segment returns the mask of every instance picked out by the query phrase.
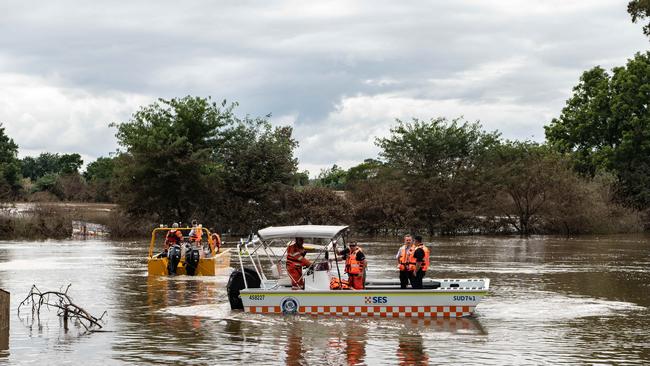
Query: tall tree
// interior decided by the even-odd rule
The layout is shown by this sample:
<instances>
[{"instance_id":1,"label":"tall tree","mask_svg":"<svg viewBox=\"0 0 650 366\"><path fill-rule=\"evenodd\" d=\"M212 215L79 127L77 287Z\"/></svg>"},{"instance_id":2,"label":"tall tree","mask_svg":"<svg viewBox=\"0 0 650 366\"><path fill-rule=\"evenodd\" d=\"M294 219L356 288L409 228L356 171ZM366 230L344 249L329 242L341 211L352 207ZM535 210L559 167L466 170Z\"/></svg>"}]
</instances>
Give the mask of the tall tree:
<instances>
[{"instance_id":1,"label":"tall tree","mask_svg":"<svg viewBox=\"0 0 650 366\"><path fill-rule=\"evenodd\" d=\"M377 140L377 144L382 148L380 155L385 159L388 166L403 175L400 179L410 198L409 205L416 210L417 225L433 234L435 232L455 232L458 228L458 222L469 216L475 215L467 209L486 191L477 178L484 165L486 154L491 148L499 144L499 134L495 132L489 133L482 131L480 123L470 123L461 119L448 120L443 117L426 121L415 119L410 123L398 122L397 126L391 129L391 136Z\"/></svg>"},{"instance_id":2,"label":"tall tree","mask_svg":"<svg viewBox=\"0 0 650 366\"><path fill-rule=\"evenodd\" d=\"M650 37L650 0L633 0L628 3L628 12L631 16L634 23L648 19L648 24L644 25L643 30L644 34Z\"/></svg>"},{"instance_id":3,"label":"tall tree","mask_svg":"<svg viewBox=\"0 0 650 366\"><path fill-rule=\"evenodd\" d=\"M162 99L137 111L129 121L113 124L118 130L116 136L120 145L125 149L124 153L115 169L118 200L131 214L155 214L162 220L189 220L188 215L202 207L206 201L210 176L213 172L211 159L218 141L220 129L233 122L233 104L228 106L224 100L220 105L205 98L187 96L183 98Z\"/></svg>"},{"instance_id":4,"label":"tall tree","mask_svg":"<svg viewBox=\"0 0 650 366\"><path fill-rule=\"evenodd\" d=\"M282 214L286 207L289 194L301 174L296 172L297 162L292 153L298 143L293 139L291 127L273 127L265 118L244 118L236 121L223 131L221 140L216 146L213 163L219 169L213 189L221 189L221 193L215 193L223 199L214 208L216 217L220 218L232 228L240 233L263 226L284 221Z\"/></svg>"},{"instance_id":5,"label":"tall tree","mask_svg":"<svg viewBox=\"0 0 650 366\"><path fill-rule=\"evenodd\" d=\"M559 118L554 119L545 128L547 140L561 151L574 153L576 158L576 166L579 171L592 175L601 170L609 170L616 174L620 182L620 192L629 203L639 208L650 207L650 146L650 52L636 54L625 66L613 68L611 77L603 68L596 67L583 73L573 95L567 102Z\"/></svg>"},{"instance_id":6,"label":"tall tree","mask_svg":"<svg viewBox=\"0 0 650 366\"><path fill-rule=\"evenodd\" d=\"M12 139L6 135L4 127L0 123L0 198L5 199L15 199L19 193L21 188L20 181L21 177L20 170L20 162L17 156L18 145Z\"/></svg>"}]
</instances>

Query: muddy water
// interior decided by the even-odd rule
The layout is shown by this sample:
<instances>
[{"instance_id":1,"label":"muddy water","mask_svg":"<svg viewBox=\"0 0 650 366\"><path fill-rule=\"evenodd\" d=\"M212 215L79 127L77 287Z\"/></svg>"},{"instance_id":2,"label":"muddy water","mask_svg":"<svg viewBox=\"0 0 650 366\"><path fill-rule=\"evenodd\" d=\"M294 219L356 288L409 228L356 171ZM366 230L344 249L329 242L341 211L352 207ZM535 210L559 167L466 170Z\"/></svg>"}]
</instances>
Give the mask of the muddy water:
<instances>
[{"instance_id":1,"label":"muddy water","mask_svg":"<svg viewBox=\"0 0 650 366\"><path fill-rule=\"evenodd\" d=\"M548 238L491 238L481 237L437 239L432 244L432 275L439 277L489 277L492 282L492 294L478 306L476 318L452 320L416 320L355 319L248 315L230 312L224 288L228 273L214 278L148 278L146 271L146 244L103 241L0 242L0 287L12 292L10 351L0 351L0 364L231 364L426 364L565 364L588 363L650 364L650 236L612 236L570 239ZM53 311L42 316L40 324L16 313L16 308L33 283L42 289L57 289L70 283L73 299L93 313L109 312L104 333L82 334L74 326L66 333ZM392 258L397 248L396 244L366 241L363 245L370 263L369 277L394 278Z\"/></svg>"}]
</instances>

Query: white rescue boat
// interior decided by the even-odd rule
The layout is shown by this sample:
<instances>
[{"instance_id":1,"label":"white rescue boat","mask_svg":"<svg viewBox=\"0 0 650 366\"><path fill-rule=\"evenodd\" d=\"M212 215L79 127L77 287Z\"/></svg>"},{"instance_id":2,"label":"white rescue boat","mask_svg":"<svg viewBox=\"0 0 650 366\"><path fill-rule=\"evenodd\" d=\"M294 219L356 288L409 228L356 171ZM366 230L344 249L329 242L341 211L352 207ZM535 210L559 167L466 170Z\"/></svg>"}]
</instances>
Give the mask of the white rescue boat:
<instances>
[{"instance_id":1,"label":"white rescue boat","mask_svg":"<svg viewBox=\"0 0 650 366\"><path fill-rule=\"evenodd\" d=\"M232 273L228 285L228 295L232 309L240 309L250 313L273 314L298 314L352 316L429 318L436 317L451 318L473 316L477 305L489 290L489 279L435 279L425 280L423 289L400 289L399 281L381 280L366 280L364 290L344 289L330 289L330 282L343 279L347 276L338 269L338 262L343 261L336 253L336 247L344 247L348 226L303 225L301 226L271 227L260 230L257 236L246 242L242 242L237 246L240 268ZM303 274L305 286L304 290L293 290L285 269L286 254L282 252L295 237L300 237L312 243L321 242L321 246L313 245L315 257L312 267Z\"/></svg>"}]
</instances>

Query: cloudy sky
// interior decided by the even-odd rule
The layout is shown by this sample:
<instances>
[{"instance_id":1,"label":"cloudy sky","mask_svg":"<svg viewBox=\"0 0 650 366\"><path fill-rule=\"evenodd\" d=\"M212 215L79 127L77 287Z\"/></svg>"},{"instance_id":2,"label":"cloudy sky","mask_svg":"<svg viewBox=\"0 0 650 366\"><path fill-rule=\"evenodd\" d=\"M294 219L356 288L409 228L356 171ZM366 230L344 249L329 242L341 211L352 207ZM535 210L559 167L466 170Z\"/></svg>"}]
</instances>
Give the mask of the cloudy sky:
<instances>
[{"instance_id":1,"label":"cloudy sky","mask_svg":"<svg viewBox=\"0 0 650 366\"><path fill-rule=\"evenodd\" d=\"M238 114L263 115L271 113L273 123L293 126L300 146L297 152L301 167L314 174L335 163L346 168L376 155L375 136L385 136L396 119L464 116L467 120L480 120L487 130L499 129L506 138L543 140L543 125L558 114L583 70L599 65L608 69L622 64L635 53L650 48L638 25L632 24L626 11L627 1L605 0L568 1L564 0L384 1L164 1L49 1L3 0L0 4L0 121L20 148L20 156L36 155L42 152L80 153L87 162L116 150L117 145L110 122L125 121L140 107L160 98L195 95L240 102Z\"/></svg>"}]
</instances>

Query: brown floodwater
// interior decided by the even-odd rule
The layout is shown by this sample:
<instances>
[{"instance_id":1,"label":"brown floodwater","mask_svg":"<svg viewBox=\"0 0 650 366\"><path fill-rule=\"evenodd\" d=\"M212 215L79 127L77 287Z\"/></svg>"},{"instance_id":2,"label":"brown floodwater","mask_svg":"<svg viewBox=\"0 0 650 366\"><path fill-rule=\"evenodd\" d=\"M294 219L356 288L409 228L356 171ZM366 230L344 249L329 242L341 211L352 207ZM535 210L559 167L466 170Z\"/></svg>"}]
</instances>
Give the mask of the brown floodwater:
<instances>
[{"instance_id":1,"label":"brown floodwater","mask_svg":"<svg viewBox=\"0 0 650 366\"><path fill-rule=\"evenodd\" d=\"M212 278L173 277L148 277L146 267L147 243L100 240L30 241L0 241L0 287L11 292L11 327L8 351L0 351L0 364L74 365L123 364L287 364L291 365L330 364L613 364L650 364L650 236L604 236L571 238L537 237L526 239L510 237L478 237L436 238L430 242L432 266L427 277L487 277L491 279L491 294L478 305L476 318L415 320L251 315L230 311L225 290L228 273ZM96 315L108 310L105 332L84 334L74 326L66 333L54 310L43 314L40 323L16 312L17 305L27 294L33 283L41 289L56 289L72 284L69 292L77 303ZM369 261L369 276L376 278L396 278L393 258L399 244L365 240L361 242Z\"/></svg>"}]
</instances>

